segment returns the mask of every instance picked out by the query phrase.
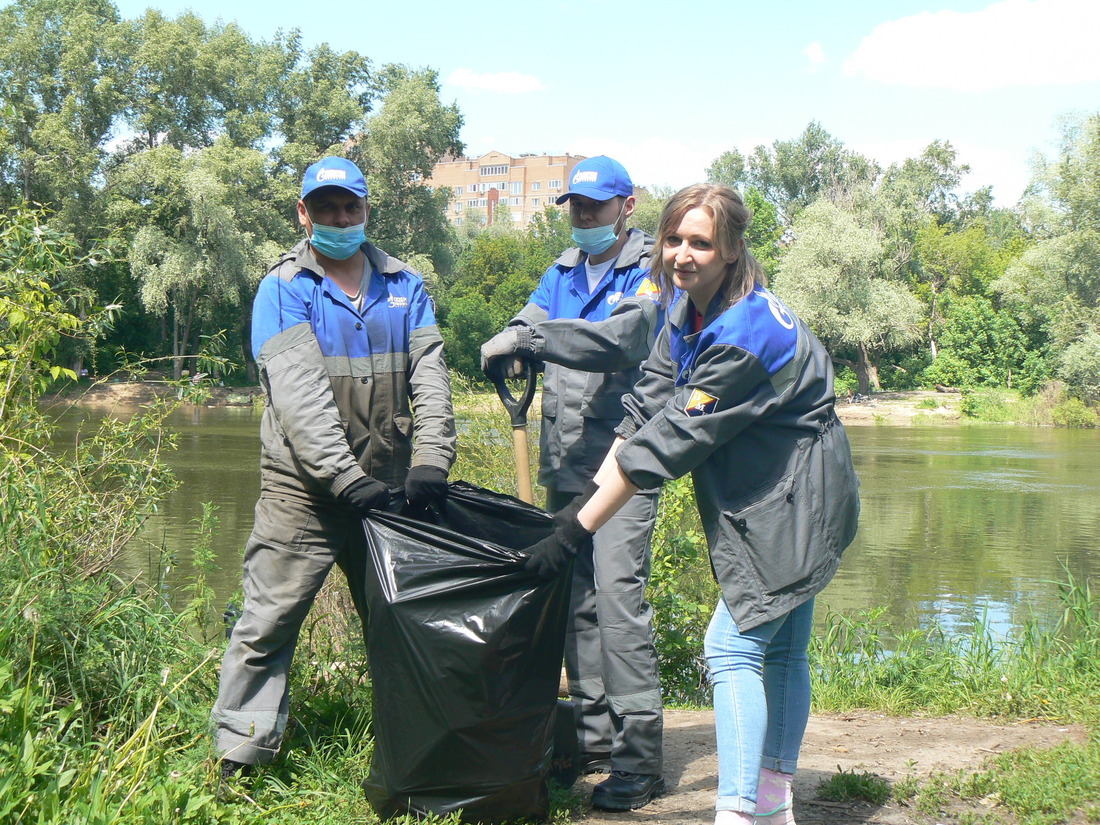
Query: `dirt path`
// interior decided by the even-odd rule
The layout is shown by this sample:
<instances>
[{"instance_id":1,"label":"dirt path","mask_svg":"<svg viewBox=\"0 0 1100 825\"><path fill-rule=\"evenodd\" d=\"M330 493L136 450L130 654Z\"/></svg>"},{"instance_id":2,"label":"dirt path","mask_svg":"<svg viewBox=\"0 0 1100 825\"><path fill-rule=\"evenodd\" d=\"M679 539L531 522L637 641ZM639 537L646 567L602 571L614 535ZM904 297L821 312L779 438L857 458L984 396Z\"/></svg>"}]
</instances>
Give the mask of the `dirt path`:
<instances>
[{"instance_id":1,"label":"dirt path","mask_svg":"<svg viewBox=\"0 0 1100 825\"><path fill-rule=\"evenodd\" d=\"M928 718L888 717L878 713L862 712L811 717L795 781L795 813L798 823L892 825L933 824L937 819L891 801L882 806L831 803L816 798L819 785L841 770L875 773L893 783L909 775L924 776L940 771L975 770L994 754L1029 746L1051 747L1068 739L1084 742L1087 734L1079 726L1058 726L1033 723L997 724L966 718ZM717 772L712 711L665 711L665 753L668 793L644 808L626 814L589 810L575 821L588 825L617 822L677 824L713 822ZM576 787L586 800L601 774L583 778Z\"/></svg>"}]
</instances>

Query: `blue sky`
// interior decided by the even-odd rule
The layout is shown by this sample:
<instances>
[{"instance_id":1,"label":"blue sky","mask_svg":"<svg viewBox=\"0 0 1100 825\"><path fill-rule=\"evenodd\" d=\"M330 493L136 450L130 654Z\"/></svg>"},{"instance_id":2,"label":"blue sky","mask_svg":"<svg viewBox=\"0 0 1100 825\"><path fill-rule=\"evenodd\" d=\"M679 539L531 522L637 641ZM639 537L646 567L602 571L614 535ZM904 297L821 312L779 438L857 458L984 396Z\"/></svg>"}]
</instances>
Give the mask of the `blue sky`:
<instances>
[{"instance_id":1,"label":"blue sky","mask_svg":"<svg viewBox=\"0 0 1100 825\"><path fill-rule=\"evenodd\" d=\"M356 2L257 0L114 0L123 16L132 19L151 6L172 17L190 8L208 23L237 21L254 39L268 40L279 30L299 29L307 46L325 41L339 50L357 50L379 65L395 62L438 70L444 103L457 102L466 120L461 134L471 156L497 149L506 153L610 154L624 163L637 184L679 187L702 179L711 160L732 147L747 155L757 145L795 138L814 119L850 148L886 164L918 155L932 139L949 140L972 172L962 185L966 191L992 184L998 204L1014 205L1029 179L1032 156L1056 152L1060 117L1100 112L1100 3L1096 0L755 0L681 0L523 0Z\"/></svg>"}]
</instances>

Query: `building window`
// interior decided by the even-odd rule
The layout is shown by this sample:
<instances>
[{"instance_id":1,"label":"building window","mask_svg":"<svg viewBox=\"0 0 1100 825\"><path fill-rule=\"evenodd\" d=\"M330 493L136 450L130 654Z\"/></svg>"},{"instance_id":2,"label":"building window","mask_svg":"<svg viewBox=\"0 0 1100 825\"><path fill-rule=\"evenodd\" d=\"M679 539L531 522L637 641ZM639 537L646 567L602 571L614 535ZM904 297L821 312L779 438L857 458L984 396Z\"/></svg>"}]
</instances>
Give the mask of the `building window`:
<instances>
[{"instance_id":1,"label":"building window","mask_svg":"<svg viewBox=\"0 0 1100 825\"><path fill-rule=\"evenodd\" d=\"M478 191L478 184L474 183L467 185L466 191L469 193L474 193Z\"/></svg>"},{"instance_id":2,"label":"building window","mask_svg":"<svg viewBox=\"0 0 1100 825\"><path fill-rule=\"evenodd\" d=\"M519 195L523 193L523 181L512 181L510 184L510 188L511 194L515 195Z\"/></svg>"},{"instance_id":3,"label":"building window","mask_svg":"<svg viewBox=\"0 0 1100 825\"><path fill-rule=\"evenodd\" d=\"M454 212L458 212L462 211L463 207L463 205L461 201L456 201L454 205Z\"/></svg>"},{"instance_id":4,"label":"building window","mask_svg":"<svg viewBox=\"0 0 1100 825\"><path fill-rule=\"evenodd\" d=\"M477 206L477 199L469 199L466 203L467 207L474 208Z\"/></svg>"},{"instance_id":5,"label":"building window","mask_svg":"<svg viewBox=\"0 0 1100 825\"><path fill-rule=\"evenodd\" d=\"M454 195L457 197L463 195L463 188L464 187L460 186L453 187Z\"/></svg>"},{"instance_id":6,"label":"building window","mask_svg":"<svg viewBox=\"0 0 1100 825\"><path fill-rule=\"evenodd\" d=\"M480 176L499 176L508 174L509 165L489 165L487 166L481 166L479 172Z\"/></svg>"},{"instance_id":7,"label":"building window","mask_svg":"<svg viewBox=\"0 0 1100 825\"><path fill-rule=\"evenodd\" d=\"M534 207L539 207L541 204L541 199L539 198L533 198L531 202L531 206Z\"/></svg>"},{"instance_id":8,"label":"building window","mask_svg":"<svg viewBox=\"0 0 1100 825\"><path fill-rule=\"evenodd\" d=\"M461 225L463 220L461 217L457 217L456 219L455 217L454 224L457 225Z\"/></svg>"},{"instance_id":9,"label":"building window","mask_svg":"<svg viewBox=\"0 0 1100 825\"><path fill-rule=\"evenodd\" d=\"M541 189L541 182L535 181L531 183L531 191L537 191Z\"/></svg>"},{"instance_id":10,"label":"building window","mask_svg":"<svg viewBox=\"0 0 1100 825\"><path fill-rule=\"evenodd\" d=\"M562 182L559 178L559 180L552 180L548 181L548 188L553 189L560 190L562 187Z\"/></svg>"}]
</instances>

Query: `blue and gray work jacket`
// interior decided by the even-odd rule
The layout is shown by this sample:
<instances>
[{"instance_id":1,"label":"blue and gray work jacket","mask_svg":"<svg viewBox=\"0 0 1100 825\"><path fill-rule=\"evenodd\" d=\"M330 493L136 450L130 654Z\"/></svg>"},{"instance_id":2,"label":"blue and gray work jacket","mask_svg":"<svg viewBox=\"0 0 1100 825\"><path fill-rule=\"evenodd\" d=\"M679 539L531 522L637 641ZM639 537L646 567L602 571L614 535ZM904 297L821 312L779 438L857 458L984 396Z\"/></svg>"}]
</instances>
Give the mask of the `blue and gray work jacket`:
<instances>
[{"instance_id":1,"label":"blue and gray work jacket","mask_svg":"<svg viewBox=\"0 0 1100 825\"><path fill-rule=\"evenodd\" d=\"M428 464L448 470L454 461L456 438L449 380L433 308L419 275L368 242L362 246L371 272L360 312L343 291L325 273L307 241L303 241L283 256L261 281L253 306L252 346L268 401L261 423L261 481L263 494L321 500L337 495L355 480L369 475L393 487L402 485L411 464Z\"/></svg>"},{"instance_id":2,"label":"blue and gray work jacket","mask_svg":"<svg viewBox=\"0 0 1100 825\"><path fill-rule=\"evenodd\" d=\"M653 239L641 230L631 229L619 257L590 294L585 269L586 253L573 247L561 255L542 277L525 308L509 323L531 325L536 359L544 362L539 483L565 493L580 493L595 474L613 441L615 427L623 419L622 397L641 375L640 364L648 357L662 316L656 303L657 289L648 277Z\"/></svg>"},{"instance_id":3,"label":"blue and gray work jacket","mask_svg":"<svg viewBox=\"0 0 1100 825\"><path fill-rule=\"evenodd\" d=\"M716 301L695 333L693 308L687 294L678 294L638 385L624 403L628 414L617 432L626 439L617 453L617 463L633 484L646 488L691 473L715 575L737 626L742 632L783 615L821 590L832 578L843 552L855 535L859 510L858 483L845 430L835 415L832 360L817 338L775 295L760 285L727 309Z\"/></svg>"}]
</instances>

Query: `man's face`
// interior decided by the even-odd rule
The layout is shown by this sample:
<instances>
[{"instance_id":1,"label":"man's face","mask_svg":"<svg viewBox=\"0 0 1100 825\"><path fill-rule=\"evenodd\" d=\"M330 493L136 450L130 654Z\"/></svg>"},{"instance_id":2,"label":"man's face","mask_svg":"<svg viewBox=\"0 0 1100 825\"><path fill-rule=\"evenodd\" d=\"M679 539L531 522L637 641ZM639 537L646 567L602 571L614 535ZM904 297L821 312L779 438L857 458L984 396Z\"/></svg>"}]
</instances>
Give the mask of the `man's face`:
<instances>
[{"instance_id":1,"label":"man's face","mask_svg":"<svg viewBox=\"0 0 1100 825\"><path fill-rule=\"evenodd\" d=\"M365 199L339 187L323 187L310 194L307 200L299 200L298 205L299 222L306 230L308 234L312 234L314 224L339 228L365 223L370 211Z\"/></svg>"},{"instance_id":2,"label":"man's face","mask_svg":"<svg viewBox=\"0 0 1100 825\"><path fill-rule=\"evenodd\" d=\"M568 199L572 227L585 229L614 224L623 209L623 197L614 197L604 201L600 201L581 195L573 195Z\"/></svg>"}]
</instances>

